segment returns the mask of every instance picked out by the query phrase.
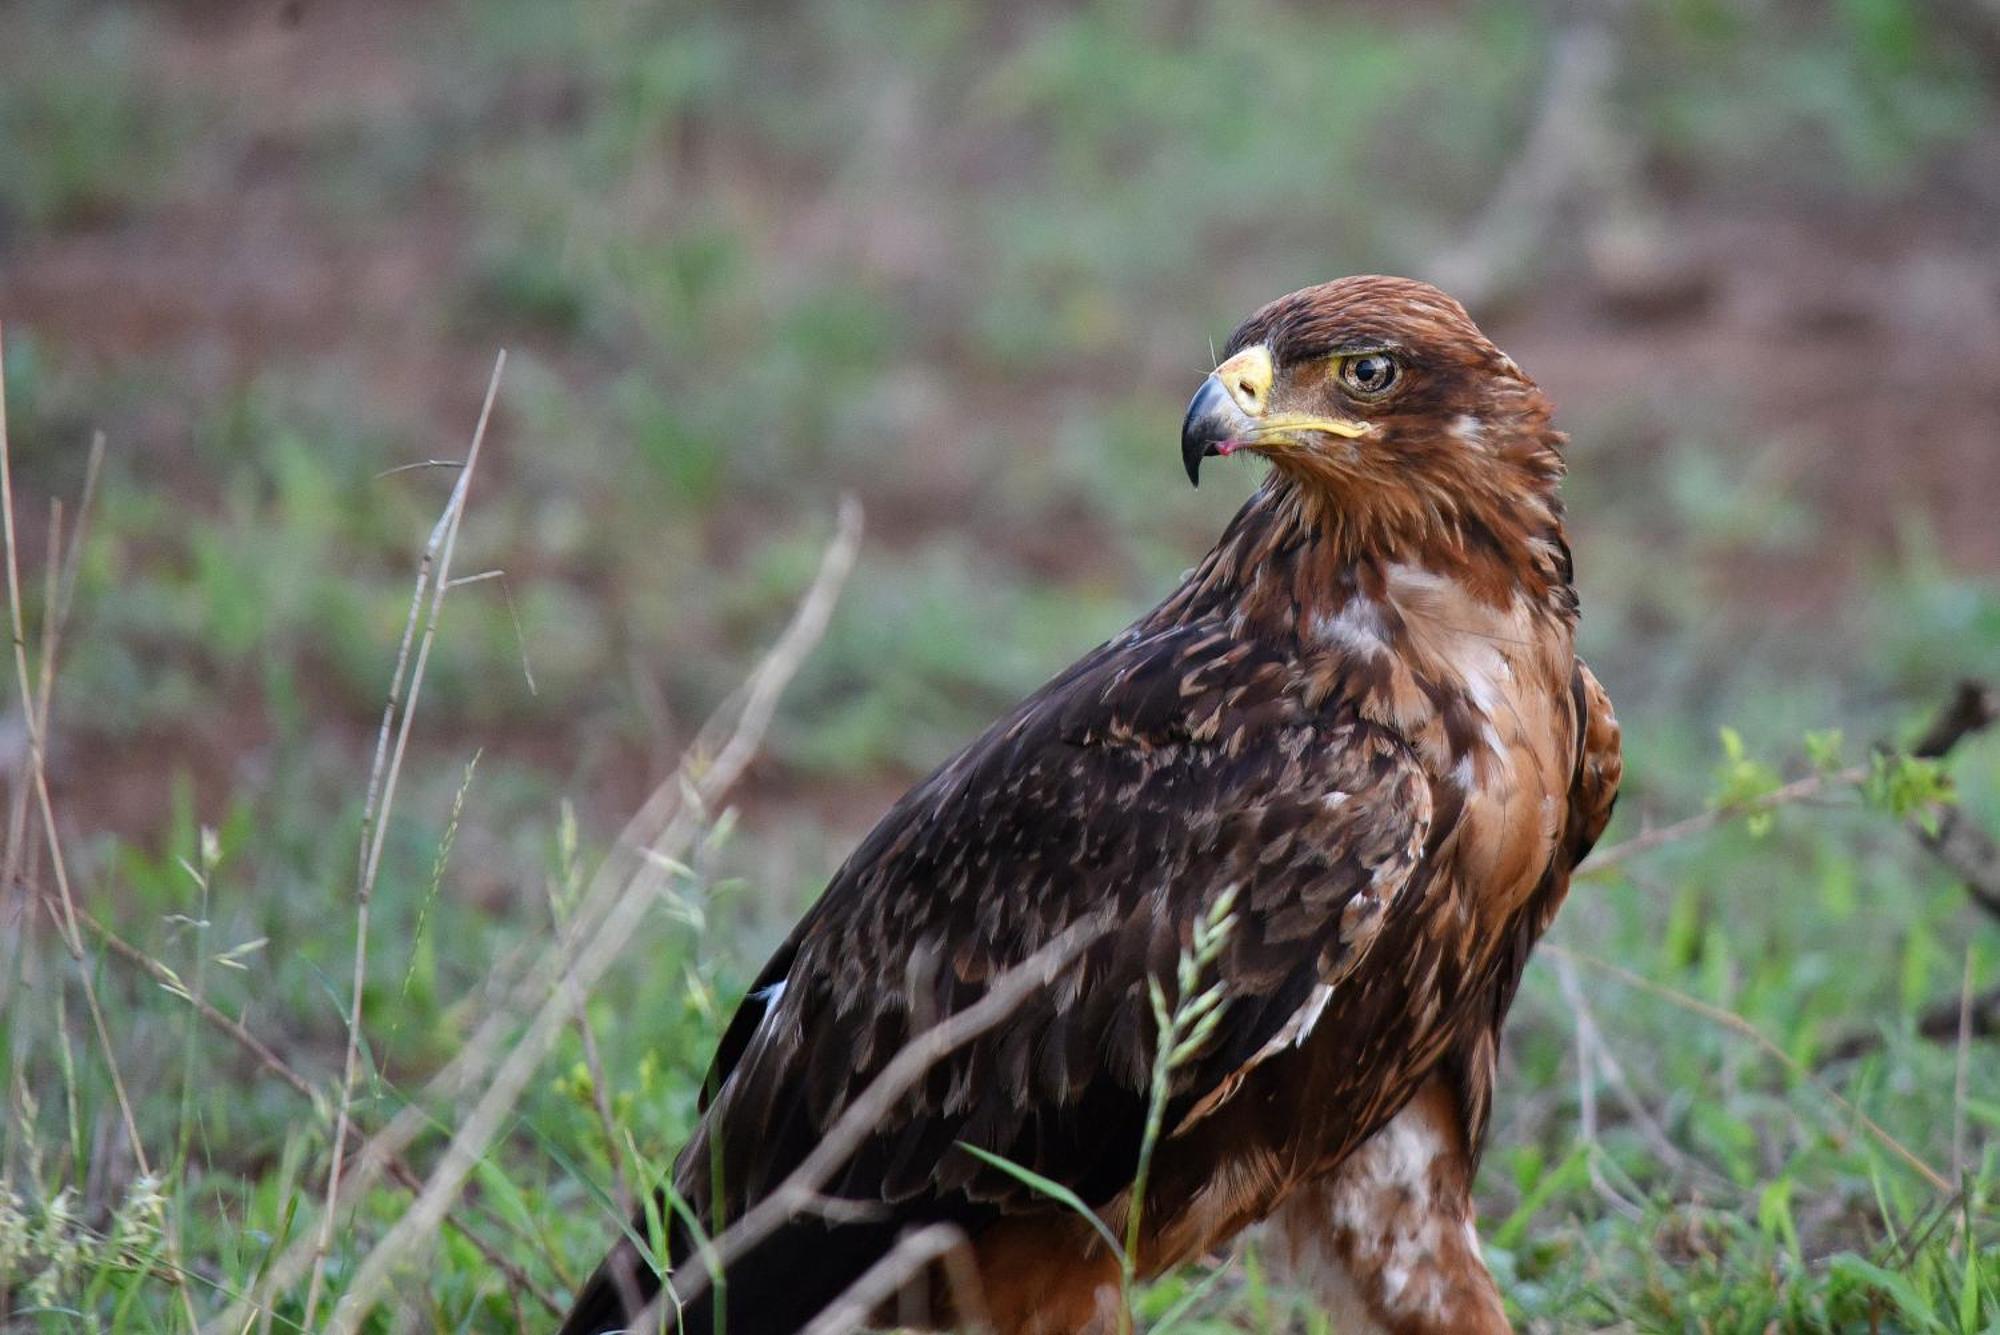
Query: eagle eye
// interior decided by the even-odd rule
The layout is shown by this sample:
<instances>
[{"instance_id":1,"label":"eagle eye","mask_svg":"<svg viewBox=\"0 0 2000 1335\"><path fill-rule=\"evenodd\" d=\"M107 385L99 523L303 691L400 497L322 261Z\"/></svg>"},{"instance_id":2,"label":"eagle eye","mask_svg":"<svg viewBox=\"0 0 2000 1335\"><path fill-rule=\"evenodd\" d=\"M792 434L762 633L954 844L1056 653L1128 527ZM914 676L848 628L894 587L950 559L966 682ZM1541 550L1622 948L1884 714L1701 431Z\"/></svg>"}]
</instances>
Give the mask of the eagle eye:
<instances>
[{"instance_id":1,"label":"eagle eye","mask_svg":"<svg viewBox=\"0 0 2000 1335\"><path fill-rule=\"evenodd\" d=\"M1400 377L1401 368L1395 358L1387 352L1376 351L1342 357L1338 360L1337 375L1344 388L1353 395L1365 399L1379 399L1388 393L1396 384Z\"/></svg>"}]
</instances>

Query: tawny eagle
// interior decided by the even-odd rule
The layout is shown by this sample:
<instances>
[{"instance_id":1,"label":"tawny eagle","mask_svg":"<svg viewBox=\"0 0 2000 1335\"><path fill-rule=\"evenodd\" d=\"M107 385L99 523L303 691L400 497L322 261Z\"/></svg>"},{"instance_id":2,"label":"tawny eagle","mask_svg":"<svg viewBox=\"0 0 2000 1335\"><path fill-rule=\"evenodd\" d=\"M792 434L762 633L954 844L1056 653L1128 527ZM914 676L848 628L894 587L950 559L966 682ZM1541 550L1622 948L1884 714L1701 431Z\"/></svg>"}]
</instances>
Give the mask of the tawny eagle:
<instances>
[{"instance_id":1,"label":"tawny eagle","mask_svg":"<svg viewBox=\"0 0 2000 1335\"><path fill-rule=\"evenodd\" d=\"M1607 823L1620 778L1619 730L1605 694L1573 648L1578 609L1560 498L1564 443L1541 391L1443 292L1405 278L1350 277L1281 297L1244 321L1189 406L1180 445L1191 480L1206 456L1255 453L1270 473L1203 560L1157 607L1050 681L905 795L859 846L759 976L719 1042L699 1125L675 1166L663 1278L626 1237L580 1293L566 1332L622 1330L647 1301L685 1332L717 1329L715 1283L681 1307L654 1295L700 1270L687 1214L719 1233L782 1182L913 1034L974 1004L1001 973L1087 919L1109 928L1001 1022L941 1060L876 1126L809 1207L725 1267L724 1325L745 1335L798 1331L917 1227L948 1223L968 1240L970 1283L927 1276L879 1310L879 1319L1049 1334L1116 1329L1119 1261L1087 1219L962 1147L976 1146L1068 1188L1124 1238L1158 1032L1151 981L1174 999L1178 960L1225 893L1235 920L1199 986L1219 990L1219 1020L1174 1069L1138 1228L1141 1276L1207 1253L1263 1220L1264 1249L1325 1302L1341 1330L1504 1332L1503 1303L1481 1259L1470 1192L1492 1100L1498 1036L1531 950L1564 900L1571 872Z\"/></svg>"}]
</instances>

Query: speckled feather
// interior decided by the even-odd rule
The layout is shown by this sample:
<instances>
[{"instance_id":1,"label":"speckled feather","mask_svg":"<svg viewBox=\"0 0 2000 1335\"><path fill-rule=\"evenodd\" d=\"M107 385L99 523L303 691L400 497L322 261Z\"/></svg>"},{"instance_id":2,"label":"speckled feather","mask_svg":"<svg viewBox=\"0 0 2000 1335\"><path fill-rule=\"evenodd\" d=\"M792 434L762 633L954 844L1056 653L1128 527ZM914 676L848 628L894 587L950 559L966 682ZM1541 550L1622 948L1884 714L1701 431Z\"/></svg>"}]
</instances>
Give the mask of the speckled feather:
<instances>
[{"instance_id":1,"label":"speckled feather","mask_svg":"<svg viewBox=\"0 0 2000 1335\"><path fill-rule=\"evenodd\" d=\"M911 1035L978 999L991 978L1090 914L1114 923L1065 976L935 1069L882 1123L827 1191L880 1209L867 1227L807 1223L761 1248L731 1280L732 1325L754 1275L790 1278L753 1328L790 1330L888 1248L898 1227L947 1219L972 1235L994 1315L1004 1330L1088 1328L1109 1258L1062 1208L957 1147L972 1143L1063 1183L1120 1225L1143 1122L1154 1031L1146 980L1170 984L1193 927L1226 888L1236 891L1239 921L1211 975L1226 999L1212 1042L1176 1070L1140 1255L1149 1272L1221 1243L1254 1220L1285 1212L1299 1256L1334 1256L1365 1317L1388 1329L1446 1329L1382 1296L1431 1291L1336 1241L1363 1199L1359 1149L1409 1106L1449 1122L1433 1193L1470 1228L1469 1185L1487 1119L1499 1030L1532 947L1566 894L1569 872L1602 830L1618 785L1618 734L1605 697L1571 648L1576 606L1556 489L1563 461L1542 395L1441 293L1401 279L1348 279L1281 300L1246 321L1229 348L1263 342L1286 367L1313 367L1352 345L1395 347L1412 383L1363 448L1273 454L1274 471L1205 559L1157 609L1050 682L907 794L865 839L763 972L720 1042L699 1132L678 1161L674 1187L711 1228L736 1217L786 1175ZM608 1282L600 1274L568 1330L601 1329ZM1468 1285L1497 1313L1484 1270L1436 1282L1440 1295Z\"/></svg>"}]
</instances>

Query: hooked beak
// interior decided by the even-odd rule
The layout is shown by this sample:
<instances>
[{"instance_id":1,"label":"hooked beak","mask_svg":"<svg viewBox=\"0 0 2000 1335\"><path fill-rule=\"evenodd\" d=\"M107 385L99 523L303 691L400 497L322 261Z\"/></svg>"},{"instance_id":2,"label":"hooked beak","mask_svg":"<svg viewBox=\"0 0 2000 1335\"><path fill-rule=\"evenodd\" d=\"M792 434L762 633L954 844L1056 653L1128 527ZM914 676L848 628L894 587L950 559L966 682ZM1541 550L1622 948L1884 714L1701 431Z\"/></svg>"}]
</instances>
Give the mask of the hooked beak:
<instances>
[{"instance_id":1,"label":"hooked beak","mask_svg":"<svg viewBox=\"0 0 2000 1335\"><path fill-rule=\"evenodd\" d=\"M1243 348L1210 373L1190 403L1182 428L1182 458L1191 482L1198 487L1201 459L1213 455L1227 456L1245 447L1267 455L1302 446L1321 447L1328 436L1355 439L1375 435L1376 428L1362 420L1289 411L1274 411L1275 365L1270 351L1261 344Z\"/></svg>"},{"instance_id":2,"label":"hooked beak","mask_svg":"<svg viewBox=\"0 0 2000 1335\"><path fill-rule=\"evenodd\" d=\"M1201 460L1212 455L1226 455L1241 445L1257 424L1237 403L1217 375L1211 373L1192 399L1184 420L1181 437L1182 458L1191 483L1198 487Z\"/></svg>"}]
</instances>

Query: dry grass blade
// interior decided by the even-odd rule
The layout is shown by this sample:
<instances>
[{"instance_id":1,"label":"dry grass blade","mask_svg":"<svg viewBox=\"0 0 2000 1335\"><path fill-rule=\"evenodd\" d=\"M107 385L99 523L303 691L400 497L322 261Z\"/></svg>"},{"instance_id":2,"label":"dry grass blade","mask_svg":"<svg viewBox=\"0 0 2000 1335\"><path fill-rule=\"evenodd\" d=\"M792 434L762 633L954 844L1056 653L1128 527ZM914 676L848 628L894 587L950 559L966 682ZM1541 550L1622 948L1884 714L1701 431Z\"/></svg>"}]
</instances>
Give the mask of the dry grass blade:
<instances>
[{"instance_id":1,"label":"dry grass blade","mask_svg":"<svg viewBox=\"0 0 2000 1335\"><path fill-rule=\"evenodd\" d=\"M1825 1084L1807 1067L1740 1015L1633 972L1606 960L1546 941L1539 947L1560 959L1573 961L1608 975L1633 988L1655 995L1682 1009L1710 1020L1748 1039L1804 1083L1809 1084L1861 1126L1878 1143L1908 1165L1938 1192L1948 1196L1955 1190L1946 1178L1851 1102Z\"/></svg>"},{"instance_id":2,"label":"dry grass blade","mask_svg":"<svg viewBox=\"0 0 2000 1335\"><path fill-rule=\"evenodd\" d=\"M580 948L564 955L553 977L538 972L536 980L547 982L527 1029L499 1065L483 1093L463 1120L415 1203L364 1258L329 1327L336 1330L354 1330L385 1294L391 1269L425 1254L435 1231L566 1023L578 988L585 995L631 942L665 875L654 859L627 856L608 859L578 911ZM712 761L695 753L682 768L671 818L648 846L674 860L697 833L708 807L734 784L757 751L783 690L823 631L857 553L861 528L860 507L851 500L843 502L838 529L813 585L784 634L751 675L729 723L713 725L704 738L729 728Z\"/></svg>"},{"instance_id":3,"label":"dry grass blade","mask_svg":"<svg viewBox=\"0 0 2000 1335\"><path fill-rule=\"evenodd\" d=\"M1965 1183L1968 1158L1967 1129L1967 1106L1969 1093L1971 1040L1973 1035L1973 1005L1974 953L1969 946L1965 953L1965 962L1959 1000L1954 1086L1951 1177L1956 1182Z\"/></svg>"},{"instance_id":4,"label":"dry grass blade","mask_svg":"<svg viewBox=\"0 0 2000 1335\"><path fill-rule=\"evenodd\" d=\"M152 1177L153 1169L140 1137L129 1095L95 983L94 971L84 951L75 904L47 782L44 722L47 716L63 597L45 611L42 653L44 690L36 693L28 669L24 615L21 599L18 550L9 437L5 404L4 331L0 331L0 523L4 524L5 559L10 626L19 695L29 743L30 782L41 819L42 834L59 892L60 915L57 923L64 943L75 964L124 1130L141 1176ZM190 1330L198 1323L186 1284L175 1285ZM178 1244L170 1228L165 1232L165 1253L171 1269L178 1271ZM94 489L96 465L93 461L88 484ZM74 572L61 585L73 588ZM102 453L94 445L93 460ZM81 514L76 529L82 531Z\"/></svg>"},{"instance_id":5,"label":"dry grass blade","mask_svg":"<svg viewBox=\"0 0 2000 1335\"><path fill-rule=\"evenodd\" d=\"M105 437L101 431L93 434L83 485L66 547L56 561L59 523L52 524L50 577L52 588L46 604L34 710L36 735L46 739L50 734L55 668L80 569L88 527L105 453ZM37 871L27 835L32 752L25 756L15 782L9 816L4 885L14 886L34 881ZM0 405L0 430L4 430L4 405Z\"/></svg>"},{"instance_id":6,"label":"dry grass blade","mask_svg":"<svg viewBox=\"0 0 2000 1335\"><path fill-rule=\"evenodd\" d=\"M79 909L80 922L116 956L136 966L192 1006L201 1019L239 1045L266 1070L319 1107L319 1090L247 1027L199 995L187 991L171 969L127 941L87 911ZM557 1299L465 1222L455 1216L447 1221L485 1257L520 1292L527 1293L553 1314L560 1314L561 1306ZM413 1192L422 1187L422 1180L401 1157L389 1158L385 1171L394 1180ZM360 1140L360 1129L350 1123L349 1139Z\"/></svg>"},{"instance_id":7,"label":"dry grass blade","mask_svg":"<svg viewBox=\"0 0 2000 1335\"><path fill-rule=\"evenodd\" d=\"M357 892L357 918L346 1048L327 1177L326 1200L303 1323L312 1326L324 1284L325 1260L330 1250L359 1063L370 909L388 822L424 674L450 578L450 565L506 359L504 350L498 353L467 455L444 510L425 546L379 732L364 808ZM413 664L409 659L410 647L421 618L424 632ZM427 590L429 594L428 616L423 616ZM395 726L393 752L390 747L392 722Z\"/></svg>"}]
</instances>

